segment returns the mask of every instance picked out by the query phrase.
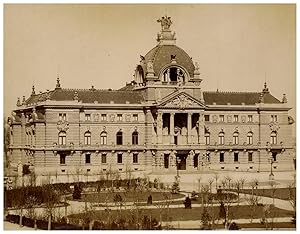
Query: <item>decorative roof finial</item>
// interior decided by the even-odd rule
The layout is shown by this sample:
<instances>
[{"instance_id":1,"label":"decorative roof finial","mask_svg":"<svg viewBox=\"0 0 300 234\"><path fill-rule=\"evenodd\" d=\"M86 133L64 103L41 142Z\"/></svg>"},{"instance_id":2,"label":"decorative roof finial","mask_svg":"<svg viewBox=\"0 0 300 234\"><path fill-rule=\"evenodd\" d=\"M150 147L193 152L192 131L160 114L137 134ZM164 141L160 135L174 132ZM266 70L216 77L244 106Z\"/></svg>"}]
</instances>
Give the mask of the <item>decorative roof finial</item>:
<instances>
[{"instance_id":1,"label":"decorative roof finial","mask_svg":"<svg viewBox=\"0 0 300 234\"><path fill-rule=\"evenodd\" d=\"M162 24L161 25L162 31L169 30L171 25L173 22L171 21L171 17L169 17L166 15L161 18L156 21Z\"/></svg>"},{"instance_id":2,"label":"decorative roof finial","mask_svg":"<svg viewBox=\"0 0 300 234\"><path fill-rule=\"evenodd\" d=\"M57 78L56 89L60 89L61 88L60 83L60 81L59 74Z\"/></svg>"},{"instance_id":3,"label":"decorative roof finial","mask_svg":"<svg viewBox=\"0 0 300 234\"><path fill-rule=\"evenodd\" d=\"M20 106L21 106L20 97L18 97L17 100L17 104L15 105Z\"/></svg>"},{"instance_id":4,"label":"decorative roof finial","mask_svg":"<svg viewBox=\"0 0 300 234\"><path fill-rule=\"evenodd\" d=\"M157 37L157 41L159 44L174 45L176 41L175 34L175 32L172 32L170 28L173 22L171 21L171 17L169 17L166 15L157 20L161 25L161 32L158 33Z\"/></svg>"},{"instance_id":5,"label":"decorative roof finial","mask_svg":"<svg viewBox=\"0 0 300 234\"><path fill-rule=\"evenodd\" d=\"M269 93L269 89L267 87L267 83L265 81L264 86L263 93Z\"/></svg>"},{"instance_id":6,"label":"decorative roof finial","mask_svg":"<svg viewBox=\"0 0 300 234\"><path fill-rule=\"evenodd\" d=\"M286 94L283 94L282 103L287 103L287 99Z\"/></svg>"},{"instance_id":7,"label":"decorative roof finial","mask_svg":"<svg viewBox=\"0 0 300 234\"><path fill-rule=\"evenodd\" d=\"M259 99L259 103L263 103L264 101L264 97L263 93L260 93Z\"/></svg>"},{"instance_id":8,"label":"decorative roof finial","mask_svg":"<svg viewBox=\"0 0 300 234\"><path fill-rule=\"evenodd\" d=\"M25 96L23 96L22 103L23 106L26 102Z\"/></svg>"},{"instance_id":9,"label":"decorative roof finial","mask_svg":"<svg viewBox=\"0 0 300 234\"><path fill-rule=\"evenodd\" d=\"M73 100L78 101L79 100L78 93L76 90L74 93Z\"/></svg>"},{"instance_id":10,"label":"decorative roof finial","mask_svg":"<svg viewBox=\"0 0 300 234\"><path fill-rule=\"evenodd\" d=\"M35 88L33 84L32 88L32 92L31 95L35 95Z\"/></svg>"}]
</instances>

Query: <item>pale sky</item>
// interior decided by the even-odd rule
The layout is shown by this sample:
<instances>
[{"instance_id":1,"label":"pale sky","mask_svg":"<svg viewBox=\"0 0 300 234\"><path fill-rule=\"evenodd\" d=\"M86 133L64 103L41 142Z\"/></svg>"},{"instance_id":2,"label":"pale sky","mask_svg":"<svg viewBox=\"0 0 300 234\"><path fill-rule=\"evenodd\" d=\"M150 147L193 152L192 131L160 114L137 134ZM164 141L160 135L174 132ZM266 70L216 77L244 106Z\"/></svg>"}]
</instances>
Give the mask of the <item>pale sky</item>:
<instances>
[{"instance_id":1,"label":"pale sky","mask_svg":"<svg viewBox=\"0 0 300 234\"><path fill-rule=\"evenodd\" d=\"M295 5L206 5L202 4L194 5L42 5L4 5L4 112L9 113L16 106L17 97L30 96L33 83L37 92L55 88L57 75L59 72L62 88L90 88L93 84L97 89L119 88L132 80L135 67L139 62L140 55L144 55L156 45L156 36L160 29L160 24L155 21L167 13L172 19L173 23L171 27L176 33L177 45L182 48L192 57L194 62L198 62L203 80L202 86L204 90L237 91L261 91L266 78L271 93L280 100L285 92L291 106L295 107L296 80L296 52ZM295 117L295 109L290 113Z\"/></svg>"}]
</instances>

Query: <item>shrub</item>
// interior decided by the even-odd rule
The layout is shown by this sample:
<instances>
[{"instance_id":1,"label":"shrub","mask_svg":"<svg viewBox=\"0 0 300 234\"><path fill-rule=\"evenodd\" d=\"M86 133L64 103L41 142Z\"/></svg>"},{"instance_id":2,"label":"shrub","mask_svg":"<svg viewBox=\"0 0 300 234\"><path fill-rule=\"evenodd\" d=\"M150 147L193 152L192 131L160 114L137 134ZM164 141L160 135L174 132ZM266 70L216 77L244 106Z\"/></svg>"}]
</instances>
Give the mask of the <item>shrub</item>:
<instances>
[{"instance_id":1,"label":"shrub","mask_svg":"<svg viewBox=\"0 0 300 234\"><path fill-rule=\"evenodd\" d=\"M236 223L234 222L232 222L229 226L229 230L239 230L240 229Z\"/></svg>"},{"instance_id":2,"label":"shrub","mask_svg":"<svg viewBox=\"0 0 300 234\"><path fill-rule=\"evenodd\" d=\"M74 188L73 194L73 198L74 200L79 199L81 199L81 194L82 190L80 186L81 185L75 185Z\"/></svg>"},{"instance_id":3,"label":"shrub","mask_svg":"<svg viewBox=\"0 0 300 234\"><path fill-rule=\"evenodd\" d=\"M22 222L23 225L29 227L34 228L34 220L26 217L23 217Z\"/></svg>"}]
</instances>

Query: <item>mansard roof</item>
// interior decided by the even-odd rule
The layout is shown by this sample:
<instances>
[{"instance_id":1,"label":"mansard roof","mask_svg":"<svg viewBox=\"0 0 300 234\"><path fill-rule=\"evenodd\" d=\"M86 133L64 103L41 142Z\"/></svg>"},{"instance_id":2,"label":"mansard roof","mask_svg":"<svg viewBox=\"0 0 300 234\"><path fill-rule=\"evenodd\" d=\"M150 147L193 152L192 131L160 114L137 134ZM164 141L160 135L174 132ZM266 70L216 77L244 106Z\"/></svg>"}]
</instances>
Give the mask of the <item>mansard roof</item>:
<instances>
[{"instance_id":1,"label":"mansard roof","mask_svg":"<svg viewBox=\"0 0 300 234\"><path fill-rule=\"evenodd\" d=\"M26 104L32 104L48 100L59 101L72 101L77 94L78 100L84 103L94 103L95 101L101 104L107 103L124 104L128 103L131 104L140 104L144 99L140 92L136 91L126 90L108 90L86 89L63 89L59 88L54 90L43 93L32 95L26 100Z\"/></svg>"},{"instance_id":2,"label":"mansard roof","mask_svg":"<svg viewBox=\"0 0 300 234\"><path fill-rule=\"evenodd\" d=\"M243 103L246 105L253 105L260 102L260 98L261 92L219 92L221 91L210 92L212 91L206 92L204 90L203 95L205 102L205 104L209 105L213 105L214 103L217 105L226 105L229 103L232 105L240 105ZM274 104L281 103L280 101L269 93L263 93L263 101L261 102L268 104Z\"/></svg>"}]
</instances>

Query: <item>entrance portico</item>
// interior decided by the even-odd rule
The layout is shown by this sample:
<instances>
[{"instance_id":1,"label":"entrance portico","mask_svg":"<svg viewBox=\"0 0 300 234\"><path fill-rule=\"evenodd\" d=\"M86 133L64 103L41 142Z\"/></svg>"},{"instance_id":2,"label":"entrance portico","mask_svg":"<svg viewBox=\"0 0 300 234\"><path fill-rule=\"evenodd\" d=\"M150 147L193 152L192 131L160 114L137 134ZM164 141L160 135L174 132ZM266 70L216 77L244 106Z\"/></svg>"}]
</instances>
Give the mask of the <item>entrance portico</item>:
<instances>
[{"instance_id":1,"label":"entrance portico","mask_svg":"<svg viewBox=\"0 0 300 234\"><path fill-rule=\"evenodd\" d=\"M167 145L180 145L203 144L204 140L204 123L202 120L202 114L200 110L188 111L168 110L159 110L157 116L157 123L162 123L157 125L157 143Z\"/></svg>"}]
</instances>

